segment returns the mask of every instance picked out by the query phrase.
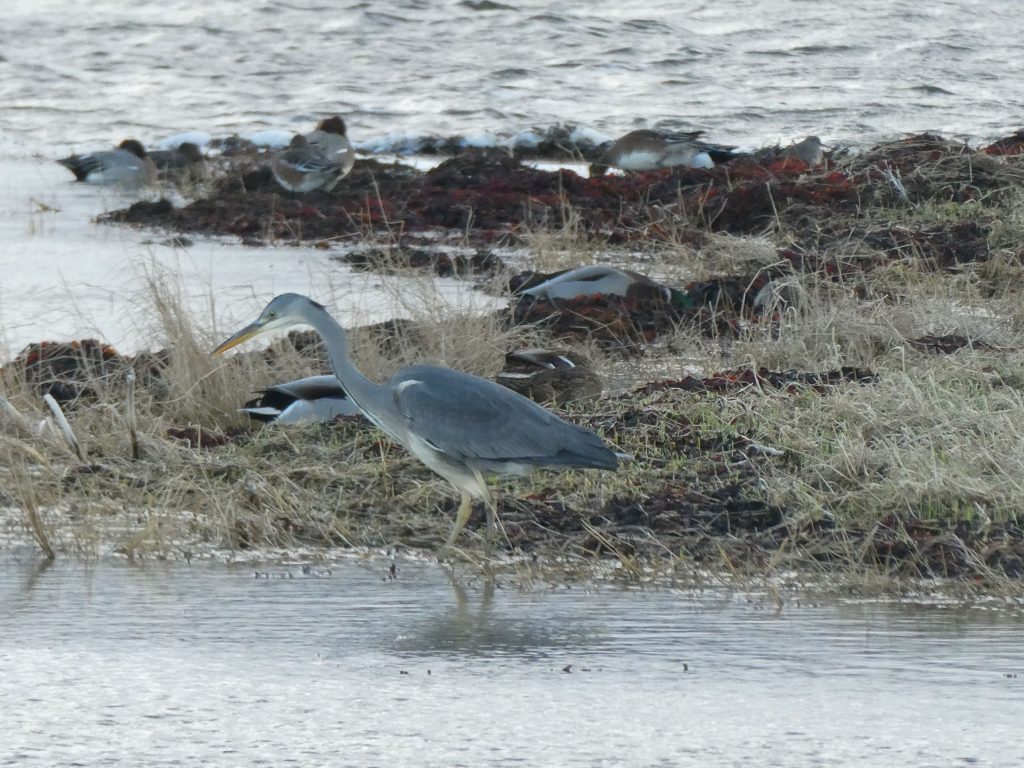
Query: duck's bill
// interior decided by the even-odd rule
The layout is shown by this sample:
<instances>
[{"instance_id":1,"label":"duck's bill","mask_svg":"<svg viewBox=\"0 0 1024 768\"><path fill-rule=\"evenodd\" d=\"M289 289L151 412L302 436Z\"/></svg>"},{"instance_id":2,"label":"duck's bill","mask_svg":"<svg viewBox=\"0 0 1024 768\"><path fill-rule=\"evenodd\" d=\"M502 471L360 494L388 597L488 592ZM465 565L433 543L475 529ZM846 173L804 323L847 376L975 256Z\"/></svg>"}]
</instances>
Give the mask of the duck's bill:
<instances>
[{"instance_id":1,"label":"duck's bill","mask_svg":"<svg viewBox=\"0 0 1024 768\"><path fill-rule=\"evenodd\" d=\"M239 331L227 339L215 348L212 352L213 355L219 355L230 349L235 347L256 336L261 334L264 329L259 323L252 323Z\"/></svg>"}]
</instances>

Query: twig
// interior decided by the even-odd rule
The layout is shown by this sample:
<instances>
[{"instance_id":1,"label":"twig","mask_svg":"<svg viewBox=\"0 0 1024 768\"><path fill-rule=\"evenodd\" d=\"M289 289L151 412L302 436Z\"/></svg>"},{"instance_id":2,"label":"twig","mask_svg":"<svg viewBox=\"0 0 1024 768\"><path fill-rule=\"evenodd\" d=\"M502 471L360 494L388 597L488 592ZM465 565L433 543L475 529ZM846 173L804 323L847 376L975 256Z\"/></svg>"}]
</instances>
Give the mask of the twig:
<instances>
[{"instance_id":1,"label":"twig","mask_svg":"<svg viewBox=\"0 0 1024 768\"><path fill-rule=\"evenodd\" d=\"M80 444L60 406L51 394L47 393L43 398L50 409L65 439L70 447L73 451L84 464L85 461L84 454Z\"/></svg>"},{"instance_id":2,"label":"twig","mask_svg":"<svg viewBox=\"0 0 1024 768\"><path fill-rule=\"evenodd\" d=\"M126 375L127 390L126 395L126 418L131 442L132 452L132 458L136 460L140 459L140 450L137 431L137 422L135 404L136 375L134 370L129 369Z\"/></svg>"},{"instance_id":3,"label":"twig","mask_svg":"<svg viewBox=\"0 0 1024 768\"><path fill-rule=\"evenodd\" d=\"M18 430L28 436L32 436L34 432L31 424L26 417L21 414L5 397L0 396L0 413L5 414L15 425Z\"/></svg>"},{"instance_id":4,"label":"twig","mask_svg":"<svg viewBox=\"0 0 1024 768\"><path fill-rule=\"evenodd\" d=\"M26 497L24 500L26 514L28 518L30 528L34 537L41 548L45 557L49 560L55 560L55 553L50 542L48 533L39 515L34 503L31 499Z\"/></svg>"}]
</instances>

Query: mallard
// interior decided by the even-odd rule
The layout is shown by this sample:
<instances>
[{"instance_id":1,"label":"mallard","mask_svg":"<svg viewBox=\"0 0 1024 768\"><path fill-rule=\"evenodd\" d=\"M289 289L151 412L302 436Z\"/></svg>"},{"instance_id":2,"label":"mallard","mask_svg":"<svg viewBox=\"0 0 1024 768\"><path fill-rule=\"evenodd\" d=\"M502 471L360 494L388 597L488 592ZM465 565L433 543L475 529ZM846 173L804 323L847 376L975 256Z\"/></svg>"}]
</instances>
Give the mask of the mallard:
<instances>
[{"instance_id":1,"label":"mallard","mask_svg":"<svg viewBox=\"0 0 1024 768\"><path fill-rule=\"evenodd\" d=\"M603 389L602 381L587 359L575 353L542 349L528 349L507 352L504 369L495 376L495 381L540 403L565 403L599 396Z\"/></svg>"},{"instance_id":2,"label":"mallard","mask_svg":"<svg viewBox=\"0 0 1024 768\"><path fill-rule=\"evenodd\" d=\"M280 424L303 424L327 422L338 416L347 416L359 413L357 406L351 401L335 376L331 374L310 376L263 389L258 397L248 401L241 410L255 420Z\"/></svg>"}]
</instances>

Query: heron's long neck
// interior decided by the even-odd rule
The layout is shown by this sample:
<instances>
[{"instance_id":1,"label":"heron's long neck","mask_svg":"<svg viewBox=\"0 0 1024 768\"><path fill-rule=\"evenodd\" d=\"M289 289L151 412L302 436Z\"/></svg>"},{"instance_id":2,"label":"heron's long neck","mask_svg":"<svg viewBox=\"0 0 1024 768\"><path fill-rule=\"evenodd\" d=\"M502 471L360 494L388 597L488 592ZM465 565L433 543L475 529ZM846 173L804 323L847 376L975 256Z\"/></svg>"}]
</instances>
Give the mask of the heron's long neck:
<instances>
[{"instance_id":1,"label":"heron's long neck","mask_svg":"<svg viewBox=\"0 0 1024 768\"><path fill-rule=\"evenodd\" d=\"M310 323L321 337L327 350L333 372L351 399L361 410L376 413L380 412L378 402L381 398L390 396L384 387L370 380L359 371L351 361L347 336L343 328L325 311L316 312Z\"/></svg>"}]
</instances>

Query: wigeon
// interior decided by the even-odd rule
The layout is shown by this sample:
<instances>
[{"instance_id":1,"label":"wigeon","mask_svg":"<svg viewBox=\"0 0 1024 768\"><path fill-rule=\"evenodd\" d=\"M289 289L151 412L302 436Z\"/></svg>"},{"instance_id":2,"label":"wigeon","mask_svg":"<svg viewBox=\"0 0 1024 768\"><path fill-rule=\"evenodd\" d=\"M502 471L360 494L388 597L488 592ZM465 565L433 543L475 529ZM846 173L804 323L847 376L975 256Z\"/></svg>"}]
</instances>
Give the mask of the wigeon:
<instances>
[{"instance_id":1,"label":"wigeon","mask_svg":"<svg viewBox=\"0 0 1024 768\"><path fill-rule=\"evenodd\" d=\"M679 166L695 168L709 168L732 157L732 147L707 143L700 140L701 132L672 133L649 129L641 129L630 132L610 144L590 167L590 176L602 176L611 166L626 171L648 171Z\"/></svg>"},{"instance_id":2,"label":"wigeon","mask_svg":"<svg viewBox=\"0 0 1024 768\"><path fill-rule=\"evenodd\" d=\"M289 191L303 193L319 190L330 191L346 173L344 166L311 146L305 136L297 134L292 139L287 148L274 154L271 160L271 170L276 181L285 189Z\"/></svg>"},{"instance_id":3,"label":"wigeon","mask_svg":"<svg viewBox=\"0 0 1024 768\"><path fill-rule=\"evenodd\" d=\"M320 121L314 130L305 134L305 138L311 147L339 165L343 171L342 176L347 175L352 169L355 159L355 150L347 137L345 121L340 117L334 116Z\"/></svg>"},{"instance_id":4,"label":"wigeon","mask_svg":"<svg viewBox=\"0 0 1024 768\"><path fill-rule=\"evenodd\" d=\"M155 183L157 176L157 167L140 142L133 139L125 139L114 150L100 151L79 155L73 155L56 161L74 173L76 181L99 185L112 185L135 186Z\"/></svg>"}]
</instances>

